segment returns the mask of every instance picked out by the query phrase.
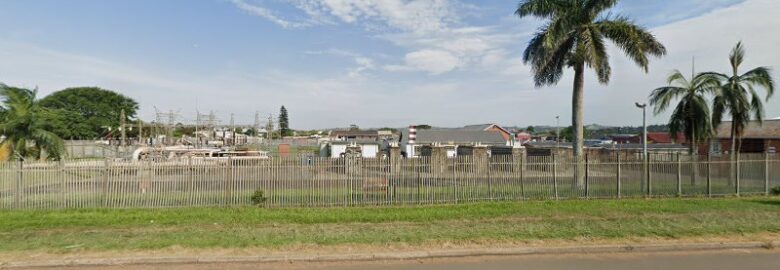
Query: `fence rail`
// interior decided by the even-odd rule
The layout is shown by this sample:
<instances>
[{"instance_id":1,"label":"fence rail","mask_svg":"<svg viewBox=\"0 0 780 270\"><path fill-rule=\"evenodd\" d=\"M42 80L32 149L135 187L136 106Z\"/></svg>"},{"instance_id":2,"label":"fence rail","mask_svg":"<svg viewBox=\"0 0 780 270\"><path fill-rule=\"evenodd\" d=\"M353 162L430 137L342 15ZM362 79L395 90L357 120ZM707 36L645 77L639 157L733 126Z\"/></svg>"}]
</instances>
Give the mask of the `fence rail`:
<instances>
[{"instance_id":1,"label":"fence rail","mask_svg":"<svg viewBox=\"0 0 780 270\"><path fill-rule=\"evenodd\" d=\"M771 188L780 185L780 160L777 155L743 154L737 161L726 157L693 157L685 155L656 156L646 162L635 158L614 156L584 159L581 163L555 156L545 157L498 156L490 157L463 156L455 158L370 159L352 158L283 158L264 160L231 159L219 161L184 159L161 162L138 162L103 160L47 162L16 162L0 163L0 209L103 208L148 208L250 205L255 191L262 191L263 205L267 207L318 207L337 206L427 204L506 200L585 198L609 198L675 196L713 196L751 194L767 194Z\"/></svg>"}]
</instances>

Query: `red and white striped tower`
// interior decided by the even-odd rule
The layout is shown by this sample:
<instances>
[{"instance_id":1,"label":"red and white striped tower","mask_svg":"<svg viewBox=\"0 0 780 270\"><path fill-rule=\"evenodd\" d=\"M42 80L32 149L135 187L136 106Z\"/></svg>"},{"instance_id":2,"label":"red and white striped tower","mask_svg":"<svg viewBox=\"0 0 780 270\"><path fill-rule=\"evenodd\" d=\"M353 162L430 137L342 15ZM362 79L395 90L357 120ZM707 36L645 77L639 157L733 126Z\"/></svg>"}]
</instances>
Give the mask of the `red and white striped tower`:
<instances>
[{"instance_id":1,"label":"red and white striped tower","mask_svg":"<svg viewBox=\"0 0 780 270\"><path fill-rule=\"evenodd\" d=\"M416 140L416 125L411 125L409 126L408 139L408 144L415 144Z\"/></svg>"}]
</instances>

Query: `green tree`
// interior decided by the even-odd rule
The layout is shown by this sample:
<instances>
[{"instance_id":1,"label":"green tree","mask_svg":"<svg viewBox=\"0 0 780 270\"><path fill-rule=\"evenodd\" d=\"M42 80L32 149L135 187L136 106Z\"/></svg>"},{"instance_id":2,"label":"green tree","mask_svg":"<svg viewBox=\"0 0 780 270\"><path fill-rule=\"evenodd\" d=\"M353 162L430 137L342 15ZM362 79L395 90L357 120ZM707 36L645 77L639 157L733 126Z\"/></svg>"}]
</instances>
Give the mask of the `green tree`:
<instances>
[{"instance_id":1,"label":"green tree","mask_svg":"<svg viewBox=\"0 0 780 270\"><path fill-rule=\"evenodd\" d=\"M650 95L650 104L654 106L654 112L656 115L662 113L670 106L673 101L677 100L677 103L670 117L668 125L670 133L673 137L680 132L684 134L689 145L689 153L693 154L697 153L697 143L704 142L712 135L711 115L707 95L715 93L720 85L717 81L711 80L707 75L702 73L695 75L689 80L679 71L675 70L667 79L668 86L661 87L654 90Z\"/></svg>"},{"instance_id":2,"label":"green tree","mask_svg":"<svg viewBox=\"0 0 780 270\"><path fill-rule=\"evenodd\" d=\"M605 40L610 40L641 68L648 71L649 56L663 56L666 52L665 47L648 31L625 17L614 17L602 14L617 4L618 0L523 0L514 13L521 17L533 16L548 21L530 41L523 54L523 61L530 64L534 73L534 80L537 87L557 84L562 77L564 68L572 68L574 72L572 107L572 125L574 129L574 155L578 158L582 156L584 139L583 108L585 66L594 69L600 83L605 84L609 82L611 71ZM576 173L580 185L584 179L584 173ZM577 172L585 170L579 166Z\"/></svg>"},{"instance_id":3,"label":"green tree","mask_svg":"<svg viewBox=\"0 0 780 270\"><path fill-rule=\"evenodd\" d=\"M704 74L712 79L719 81L722 85L713 100L713 116L712 120L713 126L718 126L721 122L724 115L729 114L732 120L730 133L731 139L731 154L733 159L734 154L740 151L739 146L744 129L751 119L751 114L759 123L763 122L764 111L762 99L757 90L762 88L766 91L765 100L768 101L773 94L774 90L774 82L772 77L770 68L766 67L758 67L746 72L742 74L739 73L739 68L743 61L745 56L745 51L740 41L732 50L729 57L731 68L731 74L726 74L710 72Z\"/></svg>"},{"instance_id":4,"label":"green tree","mask_svg":"<svg viewBox=\"0 0 780 270\"><path fill-rule=\"evenodd\" d=\"M287 110L285 106L281 106L280 111L278 123L279 123L280 135L282 137L291 135L291 131L289 127L289 118Z\"/></svg>"},{"instance_id":5,"label":"green tree","mask_svg":"<svg viewBox=\"0 0 780 270\"><path fill-rule=\"evenodd\" d=\"M530 133L528 134L533 134L535 133L535 129L534 126L529 126L526 128L526 132Z\"/></svg>"},{"instance_id":6,"label":"green tree","mask_svg":"<svg viewBox=\"0 0 780 270\"><path fill-rule=\"evenodd\" d=\"M569 126L560 130L560 136L562 140L567 142L571 142L575 139L573 126ZM585 127L584 132L586 138L590 138L590 131L586 128ZM550 130L551 136L555 136L555 130Z\"/></svg>"},{"instance_id":7,"label":"green tree","mask_svg":"<svg viewBox=\"0 0 780 270\"><path fill-rule=\"evenodd\" d=\"M40 105L47 108L62 110L61 115L67 115L67 117L54 117L52 124L61 128L51 130L64 138L93 138L101 136L106 130L106 126L115 129L119 126L121 109L125 110L126 122L131 123L130 119L135 117L138 107L138 103L132 99L112 91L94 87L78 87L65 89L51 94L40 100Z\"/></svg>"},{"instance_id":8,"label":"green tree","mask_svg":"<svg viewBox=\"0 0 780 270\"><path fill-rule=\"evenodd\" d=\"M7 157L12 159L21 157L39 159L43 157L54 160L60 159L64 154L65 149L63 140L51 131L47 130L46 116L54 112L41 106L40 101L36 100L37 90L31 90L0 85L0 97L3 101L0 105L0 135L5 137L0 148L11 149L12 154Z\"/></svg>"}]
</instances>

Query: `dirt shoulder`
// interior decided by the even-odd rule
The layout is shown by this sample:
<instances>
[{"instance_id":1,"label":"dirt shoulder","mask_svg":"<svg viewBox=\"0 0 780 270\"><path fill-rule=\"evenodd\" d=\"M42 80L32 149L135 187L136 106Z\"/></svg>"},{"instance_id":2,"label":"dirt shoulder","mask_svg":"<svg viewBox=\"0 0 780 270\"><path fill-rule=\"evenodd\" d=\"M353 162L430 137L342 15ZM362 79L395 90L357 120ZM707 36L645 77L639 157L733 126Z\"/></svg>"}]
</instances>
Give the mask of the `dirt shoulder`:
<instances>
[{"instance_id":1,"label":"dirt shoulder","mask_svg":"<svg viewBox=\"0 0 780 270\"><path fill-rule=\"evenodd\" d=\"M673 239L653 237L618 239L597 239L583 238L575 240L503 241L429 242L418 245L405 245L389 243L385 245L331 245L327 246L309 245L292 245L281 248L210 248L200 249L175 247L153 250L100 251L46 252L0 252L0 268L13 268L25 266L94 265L180 263L227 262L300 262L321 260L334 262L355 260L418 259L444 257L467 257L474 253L476 256L585 253L681 250L679 251L715 250L729 248L751 248L774 249L780 242L780 233L745 234L744 235L689 237Z\"/></svg>"}]
</instances>

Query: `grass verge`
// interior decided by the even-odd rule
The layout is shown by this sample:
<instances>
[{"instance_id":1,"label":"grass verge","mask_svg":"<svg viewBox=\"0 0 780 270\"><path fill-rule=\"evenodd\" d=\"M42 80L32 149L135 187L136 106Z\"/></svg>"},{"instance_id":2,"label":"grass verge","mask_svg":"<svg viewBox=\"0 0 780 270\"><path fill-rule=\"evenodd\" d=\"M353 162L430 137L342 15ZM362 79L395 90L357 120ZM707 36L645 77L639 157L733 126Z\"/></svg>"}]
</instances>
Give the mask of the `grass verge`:
<instances>
[{"instance_id":1,"label":"grass verge","mask_svg":"<svg viewBox=\"0 0 780 270\"><path fill-rule=\"evenodd\" d=\"M409 207L387 207L300 209L224 208L94 210L54 210L40 211L26 210L0 211L0 251L35 251L54 252L132 250L154 250L172 247L199 248L280 248L303 245L320 246L351 244L380 246L390 244L417 245L433 242L455 243L477 241L481 242L595 239L625 239L637 237L656 237L668 239L691 237L713 237L780 232L780 198L763 198L583 200L477 203L473 204Z\"/></svg>"}]
</instances>

